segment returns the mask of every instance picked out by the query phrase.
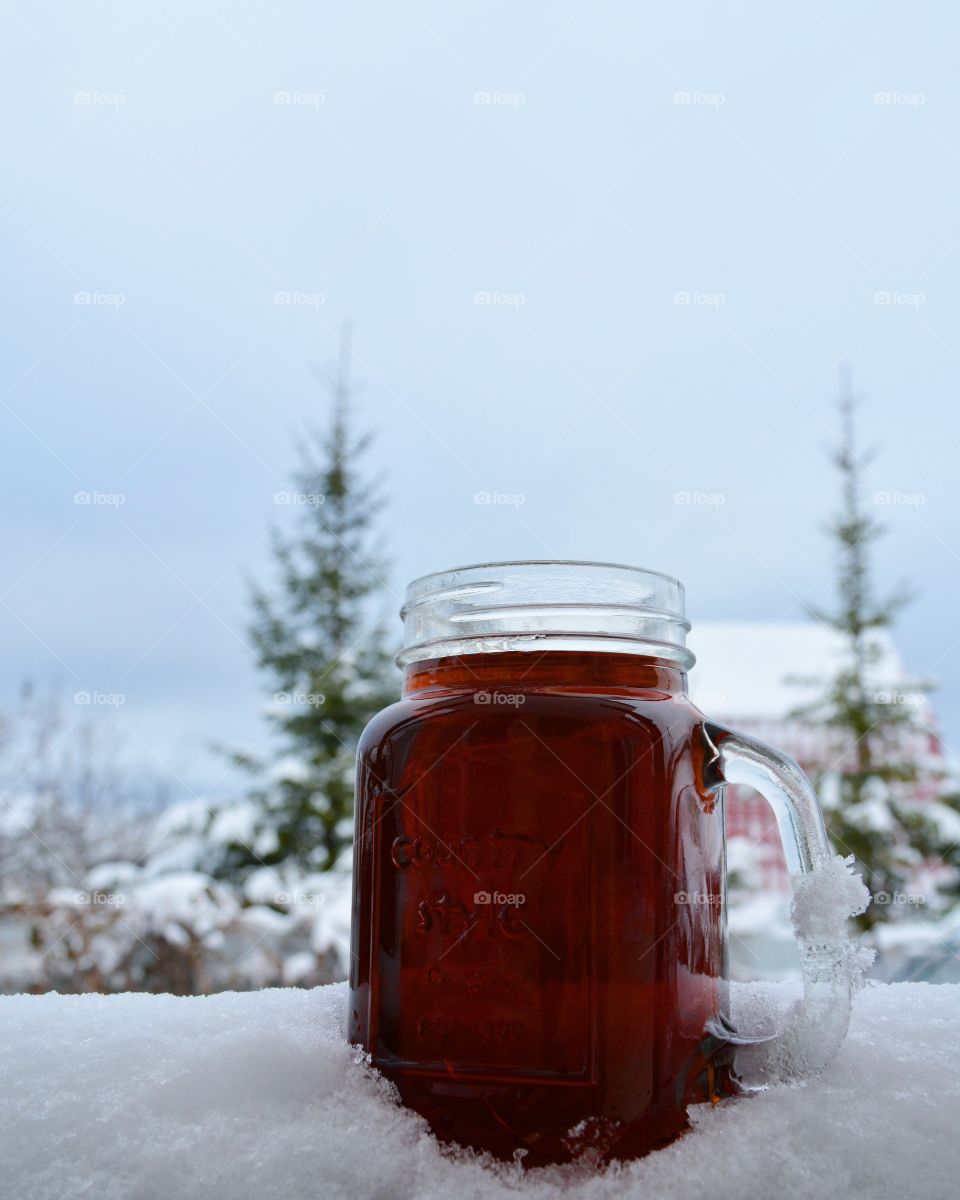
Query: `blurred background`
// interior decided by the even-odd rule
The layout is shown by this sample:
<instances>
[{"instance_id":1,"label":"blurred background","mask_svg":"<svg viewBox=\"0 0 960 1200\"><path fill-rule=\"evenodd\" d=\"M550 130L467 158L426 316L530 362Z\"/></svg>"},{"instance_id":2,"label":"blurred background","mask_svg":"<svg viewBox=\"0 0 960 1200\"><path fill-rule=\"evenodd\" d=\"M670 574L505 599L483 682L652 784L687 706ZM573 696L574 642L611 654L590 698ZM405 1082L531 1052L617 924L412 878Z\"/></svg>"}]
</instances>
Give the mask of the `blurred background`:
<instances>
[{"instance_id":1,"label":"blurred background","mask_svg":"<svg viewBox=\"0 0 960 1200\"><path fill-rule=\"evenodd\" d=\"M3 479L7 532L0 590L0 989L203 991L340 979L347 966L352 752L366 718L399 690L397 612L406 580L431 570L490 559L575 558L632 563L675 574L686 583L700 706L796 755L817 780L836 849L855 855L875 899L860 925L883 978L960 979L960 869L955 748L960 734L960 631L956 628L958 391L957 218L960 19L950 3L683 3L657 12L614 0L530 6L405 0L345 5L198 0L154 6L12 0L0 10L4 131L0 170ZM745 793L730 799L732 955L739 976L776 978L794 970L786 879L763 802Z\"/></svg>"}]
</instances>

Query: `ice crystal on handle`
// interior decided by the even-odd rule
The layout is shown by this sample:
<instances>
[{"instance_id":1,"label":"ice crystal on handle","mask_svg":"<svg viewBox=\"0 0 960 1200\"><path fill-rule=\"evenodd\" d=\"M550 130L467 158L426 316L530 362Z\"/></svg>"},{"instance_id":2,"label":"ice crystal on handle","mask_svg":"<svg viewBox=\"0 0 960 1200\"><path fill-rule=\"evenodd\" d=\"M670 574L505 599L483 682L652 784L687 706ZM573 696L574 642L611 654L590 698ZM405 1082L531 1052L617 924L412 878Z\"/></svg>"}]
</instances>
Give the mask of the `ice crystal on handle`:
<instances>
[{"instance_id":1,"label":"ice crystal on handle","mask_svg":"<svg viewBox=\"0 0 960 1200\"><path fill-rule=\"evenodd\" d=\"M870 894L861 877L855 870L853 856L836 855L820 863L812 872L794 878L794 897L791 911L796 936L802 947L816 945L828 940L838 943L848 943L847 920L864 912L870 901Z\"/></svg>"}]
</instances>

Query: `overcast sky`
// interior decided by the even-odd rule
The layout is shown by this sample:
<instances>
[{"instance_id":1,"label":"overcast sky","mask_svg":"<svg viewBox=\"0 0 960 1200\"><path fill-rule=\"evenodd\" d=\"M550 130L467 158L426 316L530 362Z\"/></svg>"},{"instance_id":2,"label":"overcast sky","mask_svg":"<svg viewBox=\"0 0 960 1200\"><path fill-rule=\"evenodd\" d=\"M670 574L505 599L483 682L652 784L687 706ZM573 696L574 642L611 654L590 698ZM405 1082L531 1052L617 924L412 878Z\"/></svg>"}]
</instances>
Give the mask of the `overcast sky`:
<instances>
[{"instance_id":1,"label":"overcast sky","mask_svg":"<svg viewBox=\"0 0 960 1200\"><path fill-rule=\"evenodd\" d=\"M891 530L876 552L880 579L909 578L919 595L896 629L908 665L939 679L938 705L950 743L960 745L957 513L960 117L960 13L952 3L577 3L305 2L195 0L154 5L9 0L0 11L4 132L0 169L3 484L7 519L0 618L5 702L25 675L47 687L124 695L120 717L139 753L168 764L188 788L215 787L220 770L207 742L251 743L262 734L262 692L245 639L245 576L269 580L265 532L291 515L273 496L290 485L293 431L326 410L309 364L332 357L341 321L353 319L362 425L377 431L368 466L385 481L393 592L424 571L483 559L570 557L629 562L673 573L686 582L691 618L797 619L804 599L830 600L830 547L821 530L837 494L824 449L833 440L838 363L852 366L865 439L880 445L866 482ZM475 504L478 490L514 502Z\"/></svg>"}]
</instances>

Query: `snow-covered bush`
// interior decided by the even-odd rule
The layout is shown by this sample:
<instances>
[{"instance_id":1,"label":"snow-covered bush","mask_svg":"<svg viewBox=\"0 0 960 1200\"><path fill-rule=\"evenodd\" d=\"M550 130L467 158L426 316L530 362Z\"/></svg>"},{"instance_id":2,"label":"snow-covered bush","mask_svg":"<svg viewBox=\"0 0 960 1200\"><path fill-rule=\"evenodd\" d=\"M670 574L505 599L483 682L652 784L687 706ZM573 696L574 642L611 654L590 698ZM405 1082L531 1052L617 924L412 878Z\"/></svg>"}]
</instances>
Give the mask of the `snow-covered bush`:
<instances>
[{"instance_id":1,"label":"snow-covered bush","mask_svg":"<svg viewBox=\"0 0 960 1200\"><path fill-rule=\"evenodd\" d=\"M191 994L297 984L309 986L345 978L349 951L350 885L349 854L329 872L307 874L288 868L264 867L250 874L242 886L220 881L197 867L211 848L203 837L170 838L170 827L183 829L187 814L173 810L160 818L161 836L157 852L142 863L106 862L87 872L81 887L53 887L42 900L18 909L24 931L29 930L29 944L15 958L19 980L0 976L4 989L113 992L131 990ZM209 822L230 837L236 827L223 808Z\"/></svg>"},{"instance_id":2,"label":"snow-covered bush","mask_svg":"<svg viewBox=\"0 0 960 1200\"><path fill-rule=\"evenodd\" d=\"M0 991L113 992L131 990L192 994L290 984L312 985L345 978L349 951L350 877L349 850L330 872L305 873L290 864L252 869L241 881L216 878L226 848L243 842L255 863L276 846L264 808L245 798L210 806L198 799L163 808L141 776L121 770L122 754L91 726L70 727L54 705L38 705L30 696L20 712L0 723L0 772L6 785L0 820Z\"/></svg>"}]
</instances>

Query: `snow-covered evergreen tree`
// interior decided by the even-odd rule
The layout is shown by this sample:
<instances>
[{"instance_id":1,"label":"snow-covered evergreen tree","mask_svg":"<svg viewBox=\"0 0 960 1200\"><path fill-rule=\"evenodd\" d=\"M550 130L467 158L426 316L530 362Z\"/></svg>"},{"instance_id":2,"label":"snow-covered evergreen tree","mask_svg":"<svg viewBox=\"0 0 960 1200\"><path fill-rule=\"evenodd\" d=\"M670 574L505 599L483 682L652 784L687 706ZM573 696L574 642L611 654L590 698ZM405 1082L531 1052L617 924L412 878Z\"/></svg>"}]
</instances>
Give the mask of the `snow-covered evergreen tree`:
<instances>
[{"instance_id":1,"label":"snow-covered evergreen tree","mask_svg":"<svg viewBox=\"0 0 960 1200\"><path fill-rule=\"evenodd\" d=\"M865 507L862 475L871 455L860 452L856 440L855 401L845 374L838 405L841 423L840 441L832 457L841 480L841 503L828 528L837 550L837 605L832 611L811 607L811 615L841 635L846 649L844 662L831 679L803 681L823 688L819 698L795 712L795 716L823 723L837 732L834 761L822 764L820 792L830 838L838 852L854 855L874 901L859 921L863 928L904 915L904 907L894 900L908 894L925 862L946 850L937 816L943 805L914 803L919 772L932 766L917 762L908 749L917 742L923 698L930 685L924 681L884 680L879 670L883 649L878 633L889 628L910 597L903 586L881 596L873 586L870 547L885 529Z\"/></svg>"},{"instance_id":2,"label":"snow-covered evergreen tree","mask_svg":"<svg viewBox=\"0 0 960 1200\"><path fill-rule=\"evenodd\" d=\"M269 713L279 732L279 755L268 769L268 783L254 794L256 845L241 837L230 845L217 874L240 879L257 867L288 863L304 869L330 869L352 837L354 750L363 725L382 707L398 697L383 619L384 561L375 539L374 524L382 504L377 487L363 477L361 459L371 437L353 433L349 341L344 333L331 385L332 415L326 430L312 430L303 442L295 492L283 494L298 510L299 528L294 535L275 535L273 547L279 583L274 593L257 588L254 593L255 618L252 633L261 668L271 680L273 696Z\"/></svg>"}]
</instances>

